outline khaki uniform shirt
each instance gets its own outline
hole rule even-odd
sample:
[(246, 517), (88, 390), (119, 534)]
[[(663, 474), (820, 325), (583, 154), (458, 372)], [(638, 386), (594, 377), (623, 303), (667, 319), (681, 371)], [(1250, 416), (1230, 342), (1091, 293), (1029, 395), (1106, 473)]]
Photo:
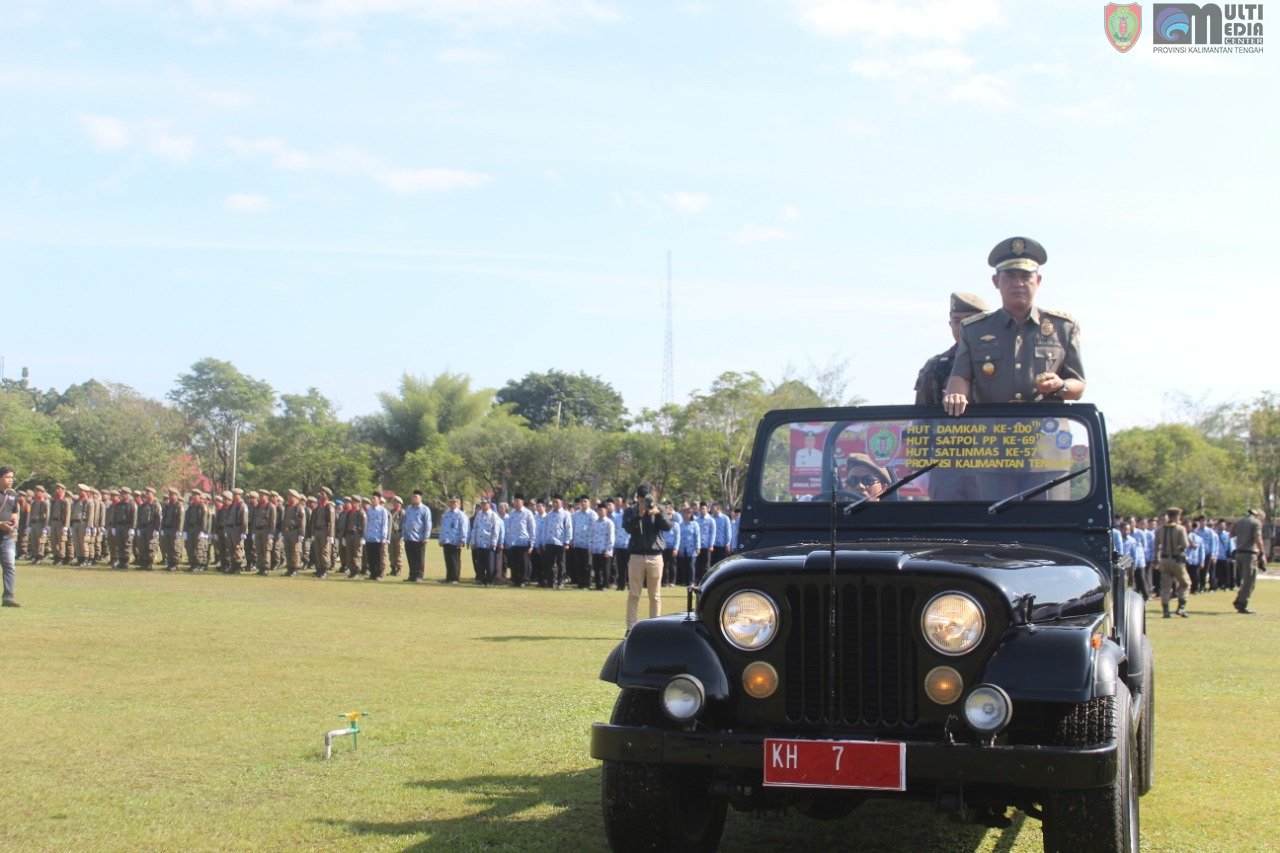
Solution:
[(974, 403), (999, 403), (1030, 402), (1043, 399), (1036, 388), (1035, 377), (1041, 373), (1052, 372), (1064, 379), (1085, 379), (1080, 353), (1079, 327), (1074, 318), (1065, 313), (1033, 307), (1026, 321), (1020, 324), (1003, 308), (975, 315), (962, 321), (962, 332), (951, 374), (967, 380), (971, 383), (970, 400)]

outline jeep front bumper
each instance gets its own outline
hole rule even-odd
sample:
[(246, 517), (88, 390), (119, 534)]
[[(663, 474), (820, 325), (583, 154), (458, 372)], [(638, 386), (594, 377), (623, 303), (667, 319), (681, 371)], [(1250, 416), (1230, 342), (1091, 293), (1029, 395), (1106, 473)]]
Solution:
[[(992, 784), (1028, 789), (1083, 789), (1103, 787), (1113, 782), (1117, 771), (1117, 756), (1115, 743), (1092, 748), (1072, 748), (1029, 746), (987, 746), (906, 740), (906, 771), (908, 787), (938, 783)], [(596, 723), (592, 728), (590, 754), (595, 759), (725, 768), (748, 772), (763, 772), (765, 734), (702, 733)]]

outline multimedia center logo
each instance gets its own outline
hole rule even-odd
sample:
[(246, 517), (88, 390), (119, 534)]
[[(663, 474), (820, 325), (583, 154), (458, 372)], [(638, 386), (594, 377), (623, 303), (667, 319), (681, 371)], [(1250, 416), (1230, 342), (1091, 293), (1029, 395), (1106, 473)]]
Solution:
[(1153, 35), (1154, 53), (1263, 53), (1263, 3), (1212, 4), (1158, 3), (1154, 5)]
[(1109, 41), (1120, 52), (1126, 52), (1136, 44), (1141, 31), (1141, 7), (1136, 4), (1108, 4), (1104, 9), (1104, 21), (1106, 33)]

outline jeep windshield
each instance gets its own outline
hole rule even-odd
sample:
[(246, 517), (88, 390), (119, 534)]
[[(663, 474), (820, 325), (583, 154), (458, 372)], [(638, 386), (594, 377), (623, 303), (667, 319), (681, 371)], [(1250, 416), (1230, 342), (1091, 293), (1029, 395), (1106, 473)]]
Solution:
[(834, 490), (837, 502), (858, 505), (876, 502), (941, 502), (980, 503), (995, 513), (1022, 502), (1074, 502), (1088, 497), (1093, 486), (1092, 457), (1089, 424), (1066, 413), (1013, 416), (980, 415), (957, 418), (931, 412), (927, 417), (880, 417), (818, 420), (798, 419), (778, 423), (769, 433), (759, 482), (760, 498), (768, 503), (828, 502)]

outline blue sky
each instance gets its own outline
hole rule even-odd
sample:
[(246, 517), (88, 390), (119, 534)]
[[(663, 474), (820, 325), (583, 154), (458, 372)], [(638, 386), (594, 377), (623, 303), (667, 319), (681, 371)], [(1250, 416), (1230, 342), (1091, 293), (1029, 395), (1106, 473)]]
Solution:
[(61, 388), (94, 376), (161, 397), (196, 359), (214, 355), (290, 394), (315, 385), (349, 417), (376, 410), (376, 392), (395, 389), (401, 373), (465, 372), (481, 387), (551, 368), (603, 376), (635, 410), (660, 402), (666, 252), (673, 254), (676, 400), (728, 370), (755, 370), (769, 378), (846, 358), (850, 392), (879, 403), (908, 401), (919, 364), (948, 345), (946, 295), (957, 288), (995, 298), (985, 257), (997, 240), (1019, 234), (1038, 238), (1050, 252), (1038, 303), (1074, 313), (1083, 326), (1088, 394), (1121, 427), (1175, 416), (1177, 394), (1216, 403), (1280, 389), (1273, 250), (1278, 232), (1276, 54), (1154, 55), (1147, 4), (1139, 45), (1121, 55), (1104, 38), (1101, 2), (944, 1), (613, 2), (609, 0), (103, 0), (99, 2), (4, 0), (0, 23), (0, 259), (5, 308), (0, 347), (9, 377), (28, 365), (36, 386)]

